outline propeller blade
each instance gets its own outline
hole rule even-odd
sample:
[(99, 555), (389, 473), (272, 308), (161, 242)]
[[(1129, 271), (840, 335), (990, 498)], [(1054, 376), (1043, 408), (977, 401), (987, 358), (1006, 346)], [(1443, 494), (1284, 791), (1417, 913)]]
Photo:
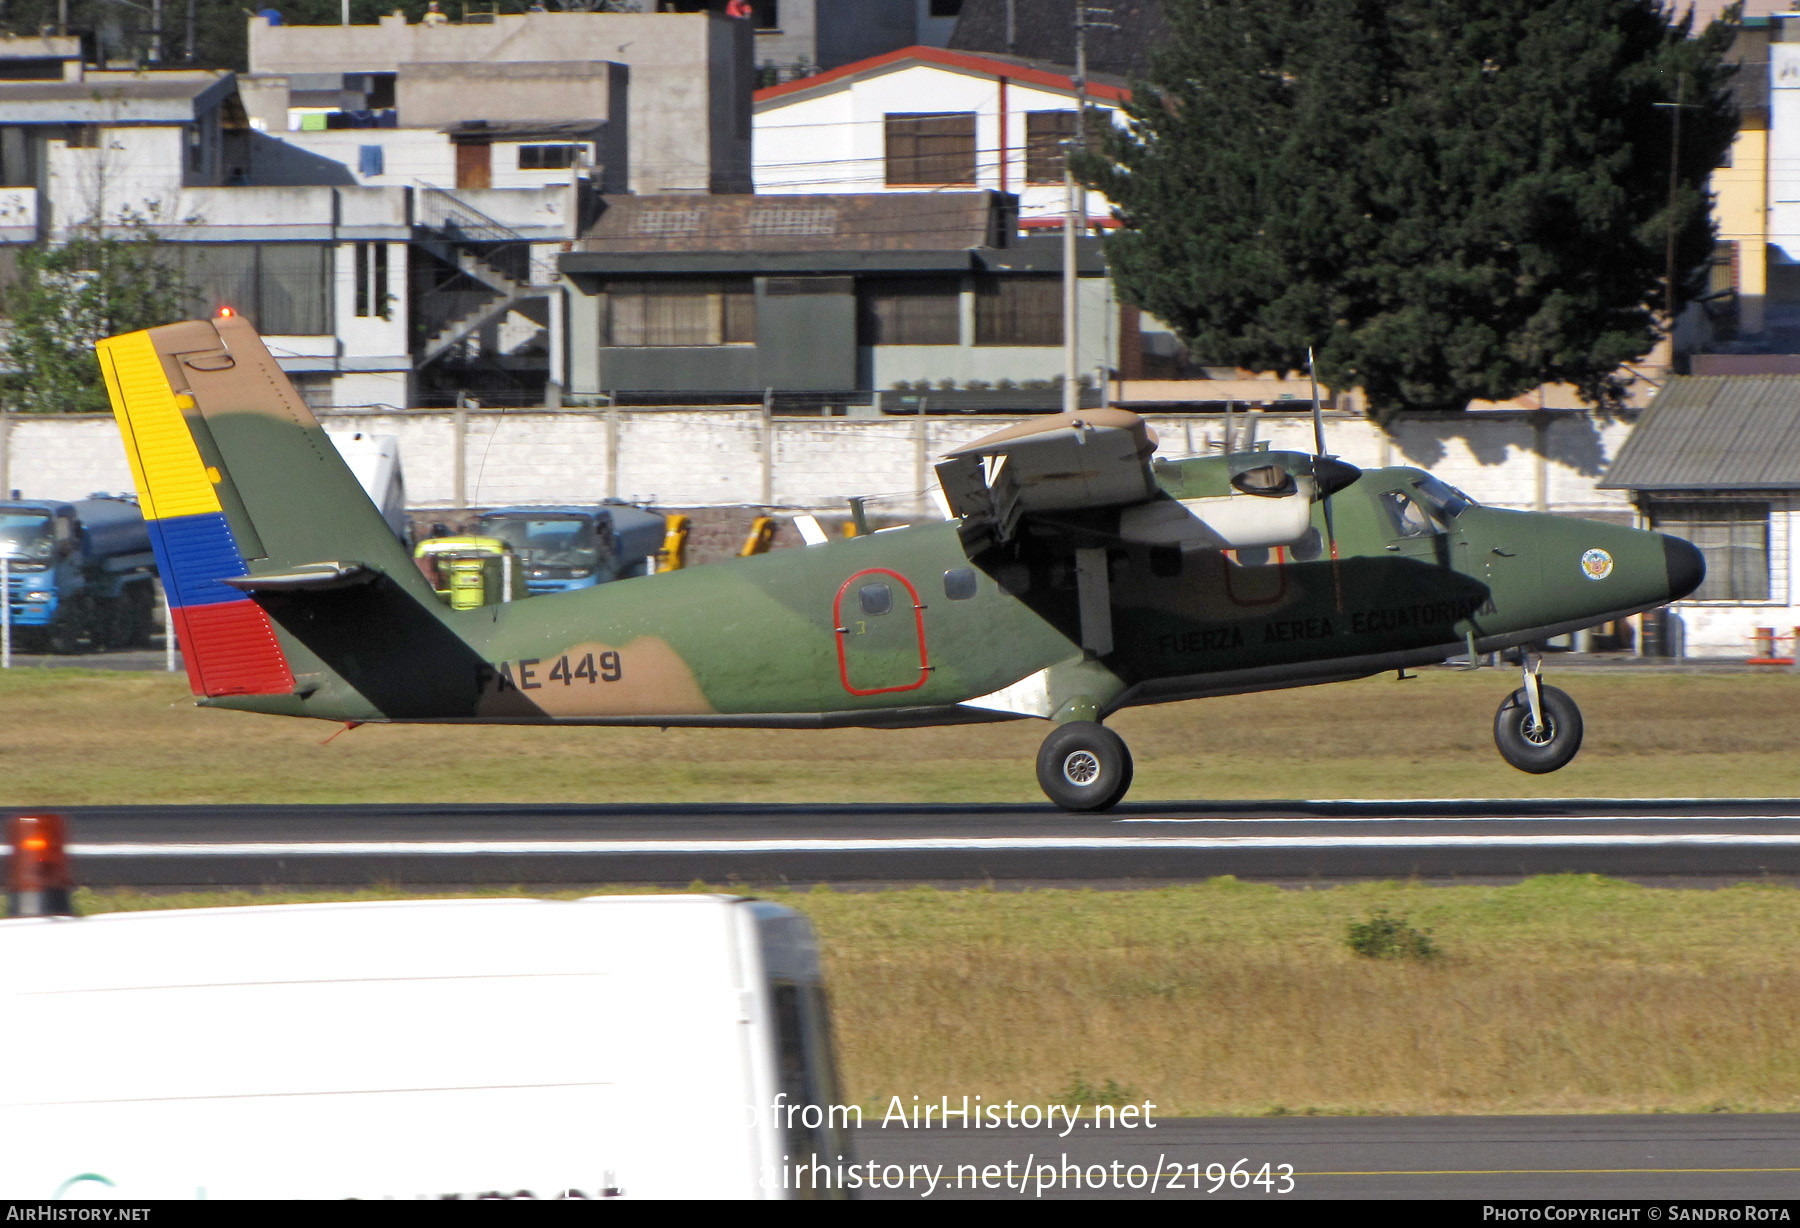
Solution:
[(1313, 350), (1308, 346), (1308, 370), (1311, 389), (1315, 442), (1314, 475), (1320, 499), (1331, 563), (1336, 608), (1341, 613), (1344, 608), (1343, 592), (1334, 522), (1329, 496), (1354, 482), (1362, 474), (1359, 468), (1331, 457), (1326, 453), (1323, 423)]
[(1308, 369), (1311, 391), (1315, 440), (1315, 454), (1322, 457), (1326, 455), (1323, 424), (1312, 348), (1308, 346)]

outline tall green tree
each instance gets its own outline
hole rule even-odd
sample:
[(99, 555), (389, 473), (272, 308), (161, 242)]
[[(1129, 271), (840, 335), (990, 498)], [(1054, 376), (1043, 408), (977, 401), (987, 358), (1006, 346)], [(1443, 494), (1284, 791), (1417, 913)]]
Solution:
[[(1725, 155), (1738, 125), (1725, 55), (1735, 30), (1736, 8), (1697, 35), (1658, 0), (1168, 0), (1169, 36), (1129, 106), (1130, 123), (1077, 165), (1117, 206), (1124, 226), (1107, 244), (1113, 271), (1125, 296), (1171, 325), (1199, 361), (1264, 370), (1301, 370), (1310, 344), (1325, 383), (1364, 388), (1373, 412), (1461, 409), (1471, 399), (1505, 400), (1545, 382), (1571, 382), (1594, 405), (1617, 403), (1621, 365), (1646, 355), (1663, 331), (1668, 235), (1675, 234), (1677, 310), (1698, 291), (1715, 242), (1705, 181)], [(1679, 144), (1672, 146), (1674, 104), (1680, 101)]]
[(4, 295), (3, 353), (7, 370), (0, 393), (10, 410), (23, 413), (104, 412), (110, 405), (93, 348), (100, 338), (180, 320), (190, 314), (192, 294), (176, 260), (145, 223), (135, 223), (121, 233), (86, 227), (59, 246), (34, 246), (18, 253), (16, 274)]

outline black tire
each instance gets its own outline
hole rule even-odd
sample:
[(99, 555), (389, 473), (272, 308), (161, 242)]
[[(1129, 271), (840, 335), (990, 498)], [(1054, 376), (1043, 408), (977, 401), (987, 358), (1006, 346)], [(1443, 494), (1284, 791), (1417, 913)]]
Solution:
[(1132, 783), (1133, 763), (1128, 748), (1117, 734), (1096, 722), (1070, 722), (1054, 729), (1042, 744), (1037, 759), (1037, 776), (1044, 793), (1057, 807), (1073, 812), (1094, 812), (1108, 810), (1122, 799)]
[(155, 599), (151, 585), (147, 582), (133, 585), (130, 590), (129, 606), (130, 610), (128, 632), (125, 647), (137, 649), (147, 649), (151, 647), (154, 628)]
[(1583, 721), (1577, 705), (1569, 695), (1557, 688), (1539, 684), (1540, 702), (1547, 730), (1539, 731), (1533, 721), (1528, 697), (1524, 687), (1515, 691), (1500, 705), (1495, 718), (1495, 742), (1501, 756), (1513, 767), (1532, 774), (1544, 774), (1556, 771), (1569, 763), (1579, 750), (1583, 735)]
[(44, 630), (43, 643), (50, 654), (69, 655), (79, 653), (83, 646), (83, 638), (86, 630), (85, 621), (73, 608), (58, 613)]

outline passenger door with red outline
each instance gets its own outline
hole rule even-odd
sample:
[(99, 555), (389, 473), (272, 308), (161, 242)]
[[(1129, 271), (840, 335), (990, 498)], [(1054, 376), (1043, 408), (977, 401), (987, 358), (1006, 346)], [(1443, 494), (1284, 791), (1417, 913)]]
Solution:
[(850, 695), (865, 696), (916, 690), (924, 686), (930, 672), (923, 617), (925, 607), (912, 583), (896, 571), (881, 568), (861, 570), (848, 578), (837, 591), (833, 613), (837, 644), (838, 676), (843, 687)]

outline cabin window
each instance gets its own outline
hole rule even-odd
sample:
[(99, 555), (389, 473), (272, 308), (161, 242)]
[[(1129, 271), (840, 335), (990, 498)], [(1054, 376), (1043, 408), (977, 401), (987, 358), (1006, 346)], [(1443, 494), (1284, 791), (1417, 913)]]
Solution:
[(1706, 563), (1706, 578), (1688, 600), (1703, 601), (1768, 601), (1771, 597), (1769, 558), (1769, 504), (1761, 501), (1656, 501), (1650, 507), (1651, 528), (1687, 540), (1700, 550)]
[(977, 591), (977, 580), (972, 568), (956, 568), (944, 572), (944, 590), (947, 598), (951, 600), (967, 600), (973, 598)]
[(888, 614), (892, 608), (892, 593), (888, 585), (884, 583), (864, 585), (859, 592), (861, 608), (865, 615), (875, 616)]

